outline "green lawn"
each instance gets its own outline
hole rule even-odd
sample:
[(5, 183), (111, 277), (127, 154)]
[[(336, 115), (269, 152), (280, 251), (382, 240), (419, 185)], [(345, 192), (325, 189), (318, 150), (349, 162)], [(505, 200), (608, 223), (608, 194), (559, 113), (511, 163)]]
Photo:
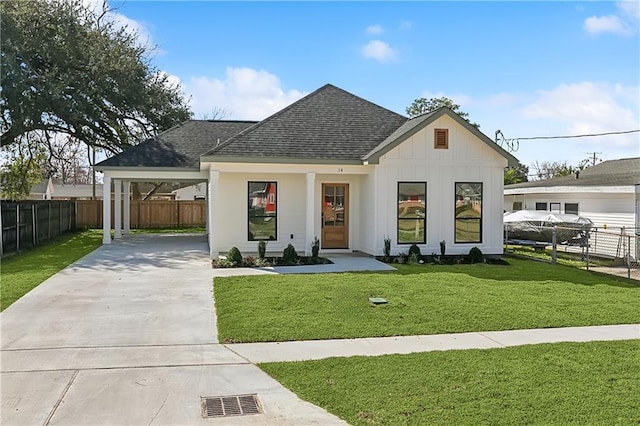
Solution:
[(630, 341), (546, 344), (486, 350), (452, 351), (370, 357), (334, 358), (316, 361), (260, 364), (261, 368), (302, 398), (322, 407), (352, 424), (412, 424), (421, 425), (444, 424), (502, 424), (506, 425), (529, 424), (608, 424), (640, 424), (638, 401), (640, 390), (640, 340)]
[(0, 311), (5, 309), (29, 291), (60, 270), (97, 248), (102, 243), (102, 231), (94, 230), (90, 230), (79, 233), (66, 234), (44, 245), (18, 255), (3, 259), (0, 264)]
[[(274, 341), (447, 333), (458, 332), (615, 324), (640, 322), (640, 287), (625, 279), (593, 273), (560, 265), (555, 266), (530, 260), (509, 259), (510, 265), (401, 265), (398, 273), (363, 273), (228, 277), (215, 279), (214, 288), (220, 341), (232, 342)], [(388, 298), (389, 305), (371, 306), (367, 301), (371, 296)]]

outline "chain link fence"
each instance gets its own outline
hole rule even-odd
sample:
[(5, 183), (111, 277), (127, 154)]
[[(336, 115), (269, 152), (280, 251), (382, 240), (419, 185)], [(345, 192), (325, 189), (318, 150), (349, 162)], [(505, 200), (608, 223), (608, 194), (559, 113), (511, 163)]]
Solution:
[(505, 253), (526, 256), (550, 261), (554, 264), (558, 263), (610, 274), (640, 281), (640, 228), (592, 228), (588, 231), (569, 227), (546, 227), (530, 225), (530, 231), (541, 236), (546, 236), (545, 241), (515, 239), (516, 232), (513, 225), (505, 224), (504, 228), (505, 244)]

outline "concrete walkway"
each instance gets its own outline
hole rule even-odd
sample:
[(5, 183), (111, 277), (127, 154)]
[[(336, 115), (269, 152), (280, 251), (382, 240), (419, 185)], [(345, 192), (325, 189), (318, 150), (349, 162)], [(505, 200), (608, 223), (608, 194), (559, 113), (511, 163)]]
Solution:
[[(212, 286), (214, 276), (311, 272), (341, 272), (355, 270), (386, 270), (389, 266), (365, 257), (331, 256), (334, 265), (253, 269), (211, 269), (206, 240), (199, 236), (137, 235), (102, 247), (49, 279), (0, 314), (1, 349), (0, 367), (1, 398), (0, 425), (61, 424), (75, 425), (96, 424), (206, 424), (273, 425), (346, 424), (321, 408), (301, 400), (253, 364), (260, 362), (303, 360), (339, 356), (392, 354), (438, 350), (500, 347), (547, 342), (640, 339), (640, 324), (572, 328), (319, 341), (220, 345), (217, 341)], [(256, 394), (264, 411), (261, 415), (207, 419), (201, 417), (201, 397)]]
[[(99, 249), (47, 280), (0, 314), (1, 346), (1, 394), (0, 425), (177, 424), (291, 424), (345, 424), (342, 420), (311, 404), (301, 400), (253, 364), (217, 343), (212, 287), (213, 271), (209, 260), (207, 243), (203, 236), (133, 235)], [(230, 418), (206, 419), (201, 416), (201, 397), (235, 395), (256, 393), (265, 414)]]

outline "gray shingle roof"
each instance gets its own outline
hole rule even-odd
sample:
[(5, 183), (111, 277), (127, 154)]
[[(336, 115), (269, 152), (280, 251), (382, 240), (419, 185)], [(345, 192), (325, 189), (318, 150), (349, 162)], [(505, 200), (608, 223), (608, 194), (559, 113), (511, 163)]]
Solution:
[(112, 167), (151, 167), (162, 168), (166, 167), (181, 168), (191, 168), (200, 169), (200, 156), (218, 144), (254, 125), (256, 122), (248, 121), (200, 120), (189, 120), (135, 146), (130, 148), (116, 156), (105, 160), (96, 165), (97, 170)]
[(377, 146), (405, 122), (407, 118), (329, 84), (319, 89), (248, 129), (233, 137), (204, 155), (207, 161), (222, 161), (244, 157), (255, 158), (264, 158), (357, 161)]
[(640, 157), (606, 161), (581, 171), (577, 180), (574, 175), (561, 177), (540, 181), (527, 182), (509, 185), (505, 186), (505, 189), (532, 188), (539, 187), (574, 186), (626, 186), (640, 184)]

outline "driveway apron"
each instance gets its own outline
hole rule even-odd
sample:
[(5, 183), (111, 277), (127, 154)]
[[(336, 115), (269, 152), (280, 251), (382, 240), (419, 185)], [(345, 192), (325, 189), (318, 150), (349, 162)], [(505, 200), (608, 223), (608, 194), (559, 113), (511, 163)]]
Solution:
[[(208, 256), (206, 237), (193, 235), (148, 234), (132, 235), (100, 248), (49, 279), (16, 302), (0, 314), (1, 346), (1, 424), (221, 424), (341, 424), (341, 420), (313, 405), (301, 400), (248, 361), (217, 343), (212, 288), (213, 271)], [(213, 419), (201, 416), (201, 397), (238, 395), (256, 394), (264, 414)]]

